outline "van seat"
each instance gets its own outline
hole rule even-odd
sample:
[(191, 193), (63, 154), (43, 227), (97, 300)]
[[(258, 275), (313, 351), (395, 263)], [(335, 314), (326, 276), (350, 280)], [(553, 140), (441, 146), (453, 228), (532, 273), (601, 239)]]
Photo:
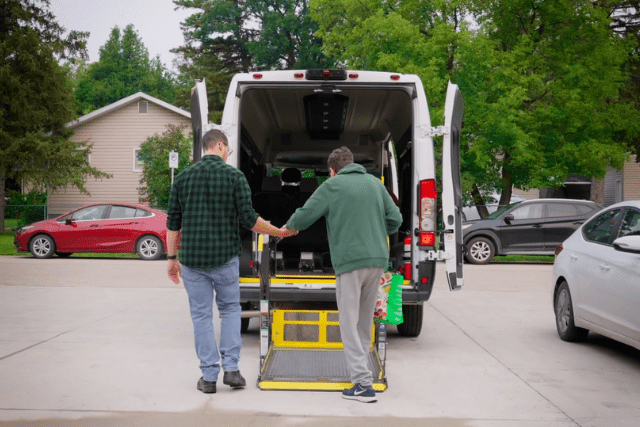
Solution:
[(300, 192), (303, 193), (313, 193), (318, 187), (318, 182), (316, 178), (302, 178), (300, 184)]
[(275, 176), (277, 177), (263, 177), (262, 186), (262, 191), (265, 192), (280, 192), (282, 186), (280, 177)]

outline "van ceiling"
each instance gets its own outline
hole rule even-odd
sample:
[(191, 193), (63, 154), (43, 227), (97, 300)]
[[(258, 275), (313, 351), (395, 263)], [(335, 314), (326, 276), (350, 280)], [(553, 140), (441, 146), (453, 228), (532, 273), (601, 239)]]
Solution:
[[(321, 86), (309, 88), (275, 87), (261, 88), (260, 86), (243, 91), (241, 101), (240, 114), (242, 126), (264, 156), (264, 163), (272, 163), (277, 160), (291, 167), (297, 158), (308, 168), (314, 159), (322, 159), (326, 168), (326, 159), (332, 150), (343, 145), (348, 146), (363, 163), (378, 163), (380, 156), (380, 144), (389, 134), (394, 141), (398, 141), (412, 123), (412, 109), (411, 98), (406, 89), (396, 86), (388, 88), (353, 87), (341, 89), (339, 96), (342, 101), (346, 100), (346, 113), (343, 120), (336, 120), (336, 112), (331, 112), (331, 122), (336, 124), (332, 132), (324, 134), (313, 130), (311, 135), (308, 128), (310, 122), (317, 123), (323, 120), (318, 117), (307, 117), (304, 97), (318, 94), (313, 91)], [(311, 114), (322, 114), (321, 109), (313, 108)], [(320, 95), (331, 97), (333, 92), (326, 92)], [(330, 105), (345, 106), (344, 102), (337, 102)], [(299, 154), (308, 152), (306, 157)], [(338, 127), (344, 123), (344, 129)]]

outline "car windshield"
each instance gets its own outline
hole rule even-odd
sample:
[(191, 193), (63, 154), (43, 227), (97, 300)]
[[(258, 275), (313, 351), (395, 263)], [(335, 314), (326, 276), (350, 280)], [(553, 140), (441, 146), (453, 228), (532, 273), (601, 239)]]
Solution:
[(495, 219), (497, 218), (505, 212), (521, 202), (517, 202), (505, 206), (499, 209), (486, 217), (485, 219)]

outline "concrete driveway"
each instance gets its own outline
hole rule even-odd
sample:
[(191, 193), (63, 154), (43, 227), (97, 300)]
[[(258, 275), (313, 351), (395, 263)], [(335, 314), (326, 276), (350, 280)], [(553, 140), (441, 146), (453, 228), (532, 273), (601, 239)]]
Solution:
[(260, 391), (255, 385), (258, 374), (258, 327), (256, 319), (245, 336), (240, 368), (250, 384), (244, 390), (232, 390), (221, 383), (215, 395), (204, 395), (195, 388), (199, 374), (185, 289), (170, 282), (165, 275), (166, 261), (142, 261), (134, 259), (60, 259), (38, 260), (28, 257), (0, 257), (0, 425), (91, 425), (306, 426), (415, 425), (499, 427), (640, 426), (640, 352), (592, 333), (586, 343), (571, 344), (560, 341), (555, 330), (550, 293), (551, 265), (492, 264), (484, 266), (465, 265), (465, 287), (461, 292), (449, 293), (440, 263), (435, 289), (425, 309), (424, 329), (417, 339), (402, 338), (391, 328), (387, 356), (388, 388), (373, 405), (341, 399), (337, 392)]

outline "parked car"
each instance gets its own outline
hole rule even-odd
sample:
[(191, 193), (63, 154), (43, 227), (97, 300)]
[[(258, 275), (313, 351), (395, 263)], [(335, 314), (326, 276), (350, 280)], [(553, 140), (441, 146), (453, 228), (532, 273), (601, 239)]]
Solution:
[(640, 201), (625, 201), (611, 206), (596, 215), (576, 231), (561, 245), (557, 248), (553, 274), (553, 300), (557, 331), (563, 341), (577, 341), (585, 339), (590, 331), (595, 332), (634, 347), (640, 350), (640, 244)]
[(506, 206), (489, 215), (486, 219), (463, 223), (463, 241), (467, 250), (466, 257), (469, 262), (475, 264), (487, 264), (497, 255), (517, 254), (536, 255), (553, 255), (556, 247), (573, 233), (584, 221), (604, 207), (591, 201), (562, 199), (537, 199), (519, 202)]
[[(481, 218), (476, 205), (471, 205), (463, 207), (462, 211), (463, 221), (471, 221), (480, 220)], [(483, 196), (485, 200), (485, 205), (489, 214), (494, 213), (499, 207), (500, 194), (492, 193), (493, 194)], [(509, 204), (520, 202), (527, 200), (523, 197), (518, 195), (512, 195)]]
[(19, 252), (31, 252), (35, 258), (51, 258), (54, 253), (61, 257), (69, 257), (72, 253), (85, 252), (124, 253), (137, 253), (143, 260), (154, 260), (160, 258), (166, 247), (166, 214), (158, 210), (145, 206), (127, 203), (103, 203), (88, 205), (55, 218), (30, 224), (19, 229), (14, 237), (14, 245)]

